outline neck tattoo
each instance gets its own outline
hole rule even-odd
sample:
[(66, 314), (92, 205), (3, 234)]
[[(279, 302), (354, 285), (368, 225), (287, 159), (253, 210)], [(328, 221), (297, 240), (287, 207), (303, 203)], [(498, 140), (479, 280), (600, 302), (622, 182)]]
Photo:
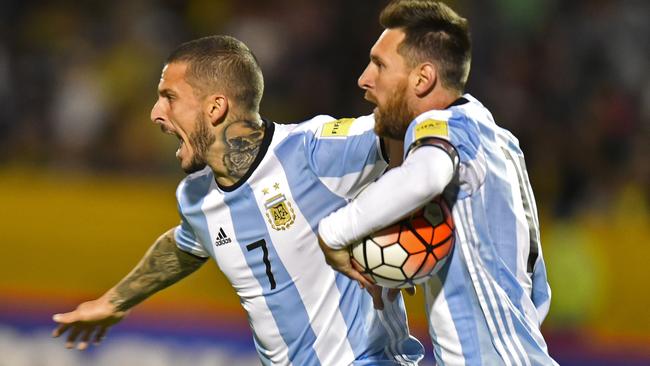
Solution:
[(257, 156), (264, 136), (264, 124), (243, 120), (232, 123), (224, 129), (223, 137), (226, 147), (226, 151), (223, 157), (223, 162), (229, 175), (233, 178), (238, 179), (242, 178), (250, 167)]

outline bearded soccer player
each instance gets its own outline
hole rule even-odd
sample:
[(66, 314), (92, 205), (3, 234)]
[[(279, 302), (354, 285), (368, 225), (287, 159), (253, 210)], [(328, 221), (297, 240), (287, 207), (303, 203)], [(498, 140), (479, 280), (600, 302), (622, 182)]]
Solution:
[(470, 69), (471, 51), (467, 21), (441, 2), (423, 0), (395, 0), (382, 11), (380, 22), (386, 28), (370, 51), (370, 63), (358, 80), (366, 99), (375, 104), (375, 131), (381, 136), (404, 141), (404, 163), (388, 172), (347, 205), (320, 222), (319, 231), (328, 264), (353, 277), (360, 275), (351, 263), (347, 246), (407, 215), (441, 194), (451, 206), (456, 227), (455, 248), (441, 271), (425, 283), (426, 310), (437, 363), (441, 365), (554, 365), (539, 327), (549, 310), (550, 292), (540, 245), (537, 211), (522, 152), (517, 140), (510, 132), (498, 126), (487, 108), (464, 90)]
[(352, 280), (331, 269), (326, 263), (317, 241), (317, 224), (325, 215), (342, 206), (365, 185), (376, 178), (386, 167), (380, 140), (373, 132), (373, 117), (337, 120), (328, 116), (319, 116), (300, 124), (282, 125), (262, 120), (258, 112), (263, 88), (262, 74), (255, 58), (245, 45), (232, 37), (216, 36), (203, 38), (183, 44), (167, 60), (158, 87), (159, 97), (151, 112), (151, 120), (166, 133), (176, 136), (181, 141), (176, 156), (189, 176), (180, 183), (177, 193), (181, 224), (165, 233), (156, 241), (132, 272), (97, 300), (86, 302), (70, 313), (54, 315), (54, 320), (60, 324), (53, 336), (68, 333), (66, 347), (84, 349), (91, 342), (99, 343), (109, 327), (122, 319), (133, 306), (198, 269), (210, 258), (214, 259), (239, 296), (249, 319), (259, 357), (264, 365), (414, 365), (423, 357), (423, 346), (409, 334), (403, 300), (377, 311), (373, 308), (373, 299)]

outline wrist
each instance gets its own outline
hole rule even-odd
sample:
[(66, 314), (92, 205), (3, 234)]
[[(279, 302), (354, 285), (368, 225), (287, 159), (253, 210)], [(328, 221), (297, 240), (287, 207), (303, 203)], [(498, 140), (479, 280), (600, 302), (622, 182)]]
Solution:
[(339, 227), (336, 222), (336, 216), (335, 216), (338, 212), (333, 213), (335, 214), (331, 214), (320, 221), (318, 229), (318, 234), (321, 245), (334, 250), (338, 250), (346, 248), (348, 245), (347, 243), (339, 239), (337, 234), (339, 230), (335, 230)]
[(99, 299), (102, 302), (102, 306), (106, 307), (111, 313), (127, 313), (132, 306), (129, 301), (121, 296), (112, 288)]

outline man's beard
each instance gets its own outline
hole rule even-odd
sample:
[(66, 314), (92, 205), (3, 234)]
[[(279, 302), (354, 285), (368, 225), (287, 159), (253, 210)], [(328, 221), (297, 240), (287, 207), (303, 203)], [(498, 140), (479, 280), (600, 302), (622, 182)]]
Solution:
[(191, 134), (190, 133), (189, 143), (194, 151), (189, 167), (183, 167), (184, 172), (188, 174), (202, 170), (207, 164), (206, 158), (209, 147), (216, 141), (216, 137), (210, 133), (206, 122), (202, 115), (199, 115), (196, 124), (198, 129)]
[(375, 114), (375, 133), (380, 136), (398, 140), (403, 140), (407, 129), (410, 123), (415, 116), (408, 104), (406, 93), (408, 83), (406, 79), (403, 82), (398, 84), (393, 94), (388, 97), (384, 107), (377, 106), (377, 111)]

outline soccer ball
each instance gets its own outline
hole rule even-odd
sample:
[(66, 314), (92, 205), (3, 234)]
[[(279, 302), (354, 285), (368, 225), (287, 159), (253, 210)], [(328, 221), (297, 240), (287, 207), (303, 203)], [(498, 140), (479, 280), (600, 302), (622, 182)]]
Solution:
[(352, 258), (364, 269), (364, 274), (374, 280), (378, 285), (389, 288), (399, 288), (410, 287), (423, 282), (437, 273), (446, 261), (454, 243), (454, 232), (455, 228), (449, 206), (440, 196), (406, 218), (365, 238), (360, 242), (352, 246), (351, 251)]

